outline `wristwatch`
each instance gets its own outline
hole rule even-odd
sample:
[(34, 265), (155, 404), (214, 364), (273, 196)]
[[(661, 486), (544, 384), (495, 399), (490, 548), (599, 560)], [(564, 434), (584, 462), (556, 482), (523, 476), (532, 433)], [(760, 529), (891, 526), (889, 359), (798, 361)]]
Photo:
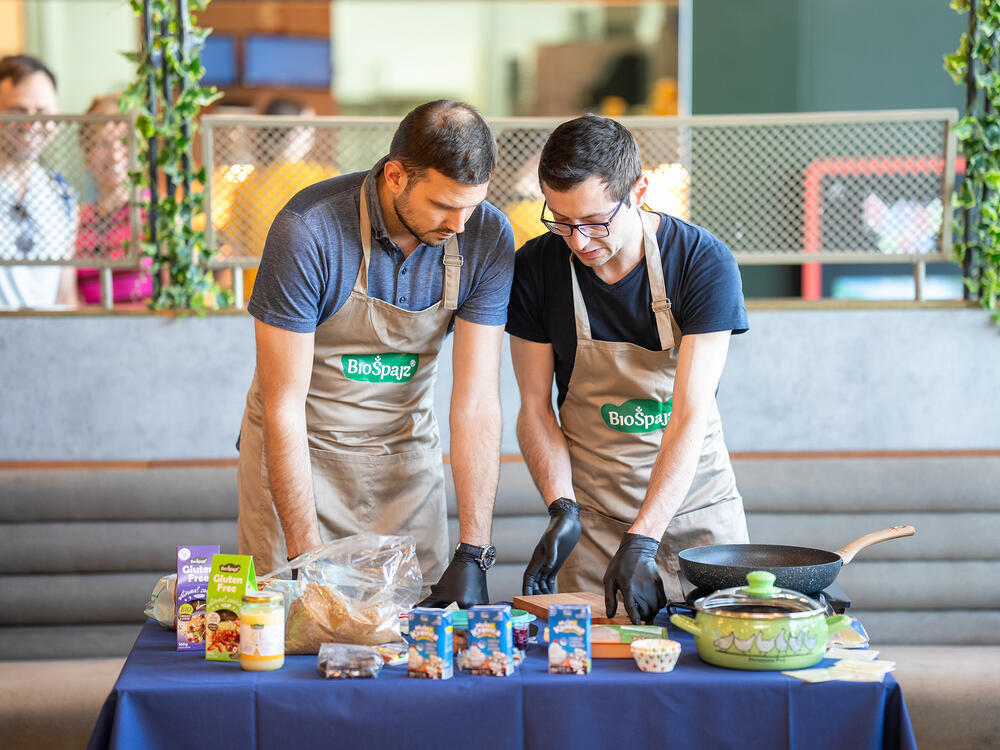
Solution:
[(482, 547), (459, 542), (456, 546), (456, 552), (463, 552), (472, 555), (476, 560), (482, 570), (487, 571), (494, 565), (496, 558), (496, 548), (490, 544)]

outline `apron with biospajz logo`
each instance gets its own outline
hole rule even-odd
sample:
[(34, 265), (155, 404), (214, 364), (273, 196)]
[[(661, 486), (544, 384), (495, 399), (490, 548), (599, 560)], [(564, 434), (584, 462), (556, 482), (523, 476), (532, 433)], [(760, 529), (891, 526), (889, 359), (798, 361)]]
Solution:
[[(360, 196), (360, 225), (363, 259), (352, 291), (340, 310), (316, 328), (311, 382), (305, 408), (314, 493), (321, 536), (324, 541), (367, 531), (386, 534), (408, 534), (415, 538), (424, 581), (429, 585), (439, 578), (449, 558), (442, 458), (432, 396), (437, 369), (437, 356), (458, 301), (462, 260), (456, 235), (445, 244), (443, 262), (445, 266), (442, 300), (422, 311), (408, 311), (367, 294), (371, 241), (371, 226), (364, 184)], [(241, 436), (239, 538), (240, 550), (252, 553), (260, 570), (270, 571), (286, 562), (286, 545), (270, 491), (262, 438), (260, 394), (256, 376), (248, 395)]]
[[(557, 577), (560, 591), (603, 591), (603, 577), (607, 566), (642, 505), (665, 427), (669, 422), (681, 331), (672, 315), (665, 289), (661, 257), (656, 239), (658, 215), (642, 211), (644, 253), (661, 350), (653, 351), (628, 342), (609, 342), (592, 339), (589, 318), (570, 254), (577, 345), (573, 368), (565, 399), (559, 411), (561, 426), (569, 447), (573, 484), (580, 510), (583, 530), (580, 540)], [(724, 441), (717, 406), (713, 401), (698, 466), (689, 491), (662, 538), (657, 561), (668, 598), (683, 599), (678, 578), (677, 554), (685, 548), (706, 544), (747, 542), (745, 517)]]

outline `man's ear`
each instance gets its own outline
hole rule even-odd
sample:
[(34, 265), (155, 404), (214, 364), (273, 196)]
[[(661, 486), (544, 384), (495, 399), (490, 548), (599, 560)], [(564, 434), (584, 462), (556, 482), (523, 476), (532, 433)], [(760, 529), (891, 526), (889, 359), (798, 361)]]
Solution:
[(383, 168), (383, 175), (387, 186), (392, 194), (396, 196), (400, 195), (405, 191), (408, 181), (408, 177), (402, 163), (398, 161), (391, 160), (386, 162)]
[(632, 189), (631, 193), (632, 205), (642, 206), (649, 188), (649, 182), (646, 174), (641, 174)]

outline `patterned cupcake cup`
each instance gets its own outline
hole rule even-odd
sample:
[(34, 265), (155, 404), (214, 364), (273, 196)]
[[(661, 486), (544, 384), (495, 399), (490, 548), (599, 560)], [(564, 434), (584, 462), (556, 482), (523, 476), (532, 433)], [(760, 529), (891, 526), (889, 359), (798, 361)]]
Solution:
[(631, 654), (637, 665), (643, 672), (669, 673), (674, 667), (680, 655), (681, 647), (679, 642), (666, 639), (641, 639), (633, 641), (630, 645)]

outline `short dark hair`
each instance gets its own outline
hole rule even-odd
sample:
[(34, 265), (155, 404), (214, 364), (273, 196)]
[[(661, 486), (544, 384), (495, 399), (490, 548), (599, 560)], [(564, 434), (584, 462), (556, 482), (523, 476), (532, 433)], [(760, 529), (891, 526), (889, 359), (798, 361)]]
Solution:
[(640, 154), (637, 142), (631, 132), (615, 120), (592, 114), (588, 114), (560, 124), (548, 138), (542, 150), (538, 171), (540, 183), (560, 192), (568, 191), (593, 176), (599, 176), (614, 200), (620, 201), (626, 198), (640, 176), (642, 171)]
[(50, 69), (39, 59), (29, 55), (11, 55), (0, 58), (0, 82), (9, 78), (15, 86), (23, 80), (34, 73), (43, 72), (50, 80), (56, 89), (56, 78)]
[(269, 102), (264, 111), (264, 114), (270, 116), (301, 116), (307, 111), (307, 105), (298, 100), (288, 97), (276, 97)]
[(401, 163), (410, 180), (419, 181), (427, 169), (434, 169), (456, 182), (468, 185), (480, 185), (488, 182), (496, 166), (497, 150), (495, 138), (489, 124), (475, 108), (465, 103), (452, 100), (436, 100), (418, 106), (403, 118), (394, 135), (390, 147), (389, 158)]

